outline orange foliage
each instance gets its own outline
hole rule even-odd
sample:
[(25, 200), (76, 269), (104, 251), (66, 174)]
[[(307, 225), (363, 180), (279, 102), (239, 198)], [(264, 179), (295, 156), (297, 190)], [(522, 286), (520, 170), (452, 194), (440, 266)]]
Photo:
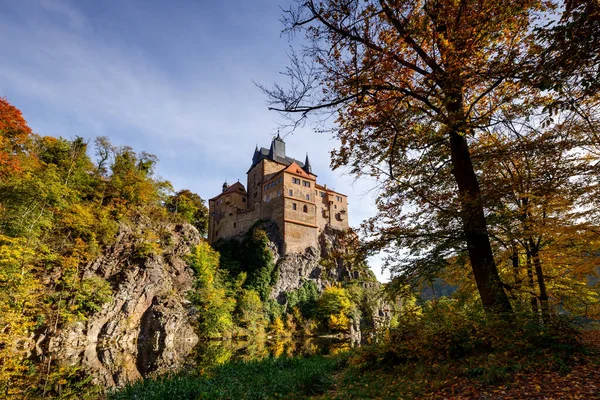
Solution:
[(0, 177), (8, 175), (20, 171), (21, 167), (18, 155), (22, 150), (23, 146), (32, 132), (31, 128), (27, 124), (20, 110), (10, 104), (6, 99), (0, 98)]

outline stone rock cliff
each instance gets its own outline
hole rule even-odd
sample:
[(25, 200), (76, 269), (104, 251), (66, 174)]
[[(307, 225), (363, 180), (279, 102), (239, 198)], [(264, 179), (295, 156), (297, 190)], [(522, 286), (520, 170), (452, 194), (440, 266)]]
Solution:
[[(161, 228), (161, 244), (150, 243), (139, 233), (146, 225), (140, 220), (135, 228), (122, 224), (114, 244), (105, 250), (101, 256), (85, 267), (84, 277), (99, 276), (111, 282), (114, 292), (112, 300), (87, 320), (66, 328), (56, 337), (50, 339), (49, 348), (51, 354), (74, 365), (80, 364), (96, 378), (94, 383), (106, 386), (118, 386), (154, 372), (165, 372), (165, 368), (178, 368), (198, 340), (190, 323), (190, 313), (185, 294), (193, 285), (193, 273), (183, 258), (201, 240), (198, 231), (190, 225), (168, 225)], [(154, 251), (143, 251), (149, 244)]]
[(267, 227), (266, 231), (272, 243), (270, 247), (274, 255), (278, 273), (278, 278), (271, 293), (271, 297), (275, 298), (281, 303), (285, 302), (285, 293), (298, 288), (307, 280), (313, 280), (321, 290), (335, 282), (346, 282), (352, 280), (359, 280), (367, 284), (378, 284), (374, 275), (365, 264), (352, 259), (350, 248), (358, 239), (355, 233), (338, 231), (328, 227), (320, 233), (318, 248), (308, 246), (304, 253), (294, 253), (280, 257), (277, 243), (281, 242), (277, 236), (277, 232)]

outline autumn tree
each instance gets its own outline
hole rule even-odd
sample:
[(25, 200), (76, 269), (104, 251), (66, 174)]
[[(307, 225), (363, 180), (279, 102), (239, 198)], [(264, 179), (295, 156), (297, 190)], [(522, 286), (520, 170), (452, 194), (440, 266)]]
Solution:
[(180, 216), (185, 221), (196, 227), (202, 236), (206, 236), (208, 225), (208, 209), (199, 195), (186, 189), (178, 192), (174, 195), (170, 196), (165, 203), (165, 206), (170, 212)]
[(552, 297), (555, 304), (566, 302), (568, 296), (573, 304), (576, 297), (589, 297), (586, 282), (587, 277), (593, 273), (598, 260), (597, 222), (589, 215), (596, 207), (590, 195), (598, 184), (596, 166), (600, 161), (600, 156), (594, 149), (597, 142), (590, 129), (597, 130), (600, 126), (574, 112), (553, 113), (554, 122), (549, 125), (547, 118), (513, 118), (483, 132), (473, 151), (481, 176), (482, 190), (491, 233), (500, 259), (508, 262), (504, 282), (509, 284), (510, 293), (525, 292), (530, 293), (534, 311), (538, 310), (538, 300), (544, 317), (548, 317)]
[[(287, 11), (285, 21), (290, 32), (305, 31), (309, 43), (302, 51), (303, 58), (294, 56), (287, 74), (290, 79), (289, 90), (278, 87), (267, 91), (276, 110), (303, 114), (324, 109), (336, 111), (338, 127), (335, 132), (343, 147), (334, 153), (333, 166), (350, 165), (356, 173), (373, 166), (372, 175), (392, 178), (392, 182), (411, 180), (411, 166), (430, 162), (440, 170), (447, 170), (452, 176), (455, 196), (460, 207), (461, 235), (466, 245), (474, 276), (485, 308), (490, 311), (507, 312), (511, 307), (499, 278), (490, 243), (477, 175), (472, 162), (469, 143), (500, 107), (523, 95), (514, 78), (529, 62), (529, 48), (534, 39), (531, 30), (540, 13), (546, 10), (542, 1), (532, 0), (506, 4), (490, 1), (467, 2), (446, 0), (430, 1), (409, 1), (387, 0), (359, 2), (354, 0), (333, 1), (306, 1)], [(385, 160), (402, 160), (406, 169), (385, 168)], [(435, 153), (436, 157), (430, 161), (429, 153)]]
[(32, 133), (32, 131), (23, 117), (21, 111), (12, 105), (4, 98), (0, 98), (0, 179), (7, 175), (20, 171), (21, 167), (19, 158), (19, 154), (24, 151), (24, 145)]

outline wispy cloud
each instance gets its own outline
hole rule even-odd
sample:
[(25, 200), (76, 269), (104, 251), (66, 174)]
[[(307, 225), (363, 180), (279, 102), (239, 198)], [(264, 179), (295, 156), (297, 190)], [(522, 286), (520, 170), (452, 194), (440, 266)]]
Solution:
[[(81, 2), (62, 0), (0, 1), (0, 48), (3, 58), (0, 68), (0, 94), (21, 108), (33, 129), (42, 134), (70, 136), (77, 134), (87, 137), (106, 135), (116, 144), (127, 145), (156, 154), (161, 159), (158, 172), (179, 188), (188, 187), (207, 199), (217, 193), (223, 179), (244, 181), (255, 144), (267, 146), (276, 132), (278, 116), (266, 110), (264, 98), (254, 85), (253, 80), (269, 84), (286, 64), (287, 42), (279, 37), (279, 6), (269, 0), (258, 0), (250, 4), (242, 2), (177, 2), (173, 4), (145, 1), (126, 1)], [(308, 150), (319, 180), (350, 195), (350, 223), (355, 226), (374, 213), (373, 196), (367, 193), (374, 183), (366, 181), (354, 182), (353, 178), (329, 171), (329, 151), (338, 143), (325, 135), (317, 135), (307, 128), (286, 137), (290, 156), (302, 159)]]

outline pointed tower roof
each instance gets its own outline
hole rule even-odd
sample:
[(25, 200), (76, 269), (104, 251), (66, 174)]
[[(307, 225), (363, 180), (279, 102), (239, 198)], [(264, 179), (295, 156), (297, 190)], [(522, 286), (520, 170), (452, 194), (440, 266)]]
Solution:
[(303, 169), (304, 169), (304, 171), (310, 174), (312, 174), (312, 167), (311, 167), (308, 155), (308, 151), (306, 154), (306, 157)]
[(274, 139), (271, 143), (268, 155), (269, 159), (273, 160), (275, 152), (274, 145), (275, 140)]
[(259, 162), (260, 160), (261, 153), (259, 150), (258, 145), (256, 145), (253, 157), (252, 162), (253, 165)]

